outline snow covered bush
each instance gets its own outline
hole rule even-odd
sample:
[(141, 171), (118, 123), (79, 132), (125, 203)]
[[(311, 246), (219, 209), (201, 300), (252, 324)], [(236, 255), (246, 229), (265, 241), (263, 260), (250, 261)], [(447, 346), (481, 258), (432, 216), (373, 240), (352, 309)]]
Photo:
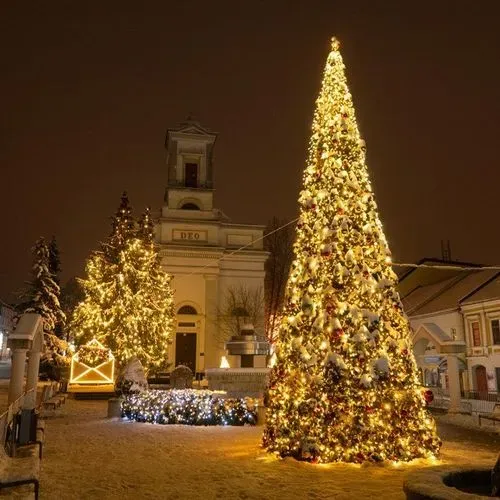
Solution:
[(126, 364), (119, 373), (115, 383), (115, 393), (119, 396), (124, 396), (136, 393), (140, 393), (148, 389), (148, 384), (144, 369), (140, 361), (137, 357), (132, 357)]

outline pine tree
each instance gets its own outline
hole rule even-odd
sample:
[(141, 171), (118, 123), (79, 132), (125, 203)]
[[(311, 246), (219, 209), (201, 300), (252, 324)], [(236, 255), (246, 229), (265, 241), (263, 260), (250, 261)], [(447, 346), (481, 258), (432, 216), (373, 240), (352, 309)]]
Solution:
[(147, 206), (139, 221), (137, 233), (137, 237), (149, 245), (153, 245), (154, 241), (154, 225), (153, 221), (151, 217), (150, 208)]
[(86, 279), (81, 280), (86, 298), (76, 307), (73, 315), (72, 332), (80, 344), (95, 338), (111, 350), (121, 365), (135, 355), (147, 370), (160, 370), (168, 366), (168, 346), (171, 341), (174, 322), (174, 308), (173, 295), (170, 285), (171, 278), (162, 270), (159, 256), (154, 247), (137, 238), (130, 238), (125, 242), (125, 246), (118, 254), (115, 262), (109, 261), (103, 252), (96, 252), (87, 262)]
[(50, 254), (49, 249), (43, 237), (37, 240), (33, 250), (34, 261), (32, 269), (32, 279), (29, 284), (29, 288), (26, 294), (27, 301), (24, 303), (23, 312), (27, 313), (33, 312), (41, 315), (44, 321), (44, 330), (48, 332), (53, 332), (57, 323), (64, 323), (65, 316), (59, 304), (60, 290), (50, 269)]
[[(49, 266), (49, 270), (55, 283), (60, 287), (60, 276), (61, 270), (60, 253), (55, 236), (53, 236), (48, 246), (49, 256), (49, 261), (48, 259)], [(60, 319), (56, 322), (54, 328), (54, 332), (57, 337), (62, 338), (64, 334), (64, 328), (65, 322)], [(60, 299), (60, 293), (59, 296)]]
[(107, 259), (111, 261), (116, 261), (119, 253), (125, 246), (127, 241), (134, 236), (135, 229), (134, 220), (132, 216), (132, 209), (130, 205), (127, 193), (124, 191), (122, 195), (120, 204), (114, 217), (112, 217), (112, 231), (107, 242), (103, 246), (103, 250)]
[(405, 461), (438, 453), (440, 445), (433, 420), (428, 413), (418, 383), (417, 368), (412, 352), (409, 324), (396, 289), (397, 278), (391, 267), (390, 253), (377, 210), (365, 160), (365, 147), (358, 130), (351, 95), (348, 89), (338, 42), (333, 38), (314, 115), (308, 158), (299, 199), (300, 217), (297, 225), (294, 258), (286, 292), (283, 321), (277, 345), (277, 361), (272, 371), (268, 393), (269, 407), (263, 442), (267, 449), (282, 456), (290, 456), (322, 462), (340, 461), (353, 462), (388, 460)]
[(61, 270), (60, 253), (57, 242), (55, 236), (53, 236), (48, 246), (49, 254), (49, 270), (56, 284), (60, 287), (60, 276)]
[(60, 297), (61, 307), (66, 316), (66, 321), (71, 324), (71, 320), (74, 311), (77, 305), (84, 299), (84, 295), (82, 287), (80, 283), (76, 277), (71, 277), (65, 284), (61, 289), (61, 295)]
[(61, 368), (66, 367), (70, 359), (66, 357), (68, 345), (55, 334), (59, 325), (61, 330), (65, 323), (66, 317), (60, 306), (60, 289), (50, 269), (50, 251), (43, 237), (39, 238), (33, 248), (34, 261), (32, 269), (32, 279), (29, 284), (29, 288), (25, 295), (26, 300), (23, 305), (22, 312), (40, 314), (43, 319), (44, 331), (44, 351), (40, 361), (41, 371), (45, 372), (51, 379), (59, 379), (61, 375)]

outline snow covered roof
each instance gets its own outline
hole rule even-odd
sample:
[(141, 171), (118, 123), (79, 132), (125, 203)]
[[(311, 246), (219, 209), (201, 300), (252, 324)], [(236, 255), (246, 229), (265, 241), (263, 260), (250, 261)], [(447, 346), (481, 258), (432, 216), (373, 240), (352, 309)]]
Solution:
[(413, 290), (405, 297), (402, 300), (405, 312), (409, 315), (415, 310), (422, 306), (436, 296), (444, 289), (452, 284), (458, 278), (453, 277), (448, 279), (431, 284), (422, 286), (419, 286)]
[(500, 299), (500, 276), (497, 276), (496, 278), (485, 284), (481, 288), (477, 289), (474, 293), (468, 296), (461, 304), (470, 304), (478, 302), (491, 300)]
[(442, 342), (444, 341), (448, 341), (452, 340), (449, 335), (446, 334), (439, 326), (434, 323), (423, 323), (423, 326), (431, 333), (436, 337)]
[[(418, 287), (430, 285), (461, 275), (463, 273), (456, 267), (481, 267), (477, 264), (457, 261), (446, 261), (441, 259), (431, 258), (424, 258), (416, 263), (420, 265), (439, 266), (439, 268), (425, 267), (411, 268), (400, 274), (399, 283), (399, 292), (401, 297), (405, 297), (414, 291)], [(450, 269), (445, 269), (444, 266), (450, 266)]]
[(458, 309), (460, 303), (490, 280), (499, 274), (499, 271), (486, 270), (484, 271), (475, 271), (463, 272), (458, 276), (450, 280), (446, 280), (446, 284), (436, 295), (425, 302), (420, 306), (418, 306), (407, 312), (413, 316), (433, 313), (453, 309)]

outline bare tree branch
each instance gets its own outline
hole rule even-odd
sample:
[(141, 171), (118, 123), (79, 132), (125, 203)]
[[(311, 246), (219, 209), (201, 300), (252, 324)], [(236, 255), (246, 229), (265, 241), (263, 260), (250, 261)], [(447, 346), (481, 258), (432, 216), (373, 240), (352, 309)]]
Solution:
[(286, 224), (288, 221), (273, 217), (266, 229), (266, 233), (269, 234), (264, 240), (265, 249), (271, 253), (266, 263), (265, 292), (265, 309), (266, 335), (269, 342), (273, 345), (276, 339), (277, 332), (281, 321), (281, 309), (283, 304), (285, 289), (293, 256), (293, 243), (295, 236), (295, 229), (294, 225), (289, 225), (278, 231), (274, 232), (276, 229)]
[(264, 331), (264, 293), (262, 287), (252, 288), (244, 284), (228, 287), (217, 309), (216, 321), (217, 325), (217, 340), (222, 343), (227, 341), (232, 336), (239, 335), (242, 328), (245, 324), (252, 324), (256, 331)]

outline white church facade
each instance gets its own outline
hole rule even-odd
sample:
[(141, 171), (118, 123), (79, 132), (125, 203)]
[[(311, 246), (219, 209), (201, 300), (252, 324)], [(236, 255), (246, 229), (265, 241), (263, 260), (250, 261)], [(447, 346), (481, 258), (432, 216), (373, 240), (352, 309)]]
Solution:
[[(263, 246), (263, 237), (264, 226), (232, 223), (224, 213), (213, 206), (214, 188), (214, 176), (213, 153), (217, 135), (202, 127), (199, 123), (189, 120), (177, 128), (168, 130), (165, 144), (167, 151), (167, 185), (164, 202), (155, 230), (163, 266), (168, 273), (172, 274), (176, 315), (176, 326), (169, 354), (172, 368), (180, 364), (188, 366), (196, 373), (201, 374), (207, 369), (219, 367), (222, 358), (226, 353), (217, 322), (217, 312), (222, 309), (228, 290), (243, 287), (248, 290), (264, 290), (264, 265), (268, 255)], [(262, 319), (256, 327), (256, 333), (262, 337), (264, 320), (262, 311)], [(230, 359), (231, 367), (237, 367), (238, 358)]]

